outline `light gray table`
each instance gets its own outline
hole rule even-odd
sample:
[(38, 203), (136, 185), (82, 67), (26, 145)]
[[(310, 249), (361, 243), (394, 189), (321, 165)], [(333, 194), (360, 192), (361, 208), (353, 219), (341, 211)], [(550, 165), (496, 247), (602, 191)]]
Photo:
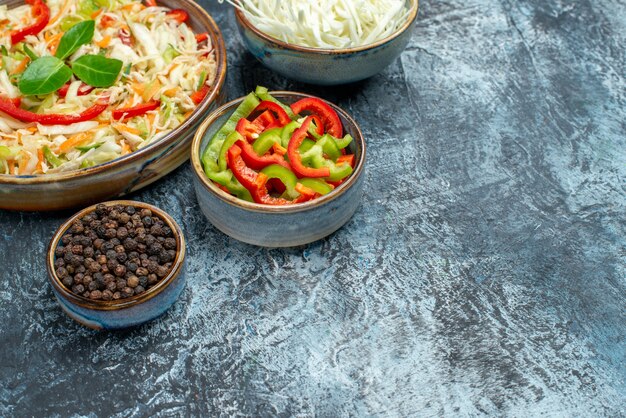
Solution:
[(131, 196), (167, 209), (183, 226), (189, 243), (188, 285), (180, 301), (163, 317), (138, 329), (119, 333), (98, 333), (80, 327), (62, 313), (45, 278), (44, 253), (53, 231), (69, 214), (0, 213), (0, 416), (112, 416), (116, 417), (249, 415), (350, 416), (626, 416), (625, 328), (626, 298), (625, 186), (626, 168), (626, 5), (623, 0), (576, 1), (512, 0), (423, 1), (417, 26), (406, 52), (383, 73), (362, 83), (338, 88), (321, 88), (292, 82), (268, 72), (244, 50), (227, 7), (203, 0), (222, 29), (228, 48), (228, 97), (237, 98), (260, 84), (273, 89), (304, 91), (321, 96), (346, 108), (361, 125), (369, 146), (365, 198), (353, 219), (333, 236), (307, 247), (284, 250), (260, 249), (231, 240), (207, 223), (197, 207), (188, 163), (153, 186)]

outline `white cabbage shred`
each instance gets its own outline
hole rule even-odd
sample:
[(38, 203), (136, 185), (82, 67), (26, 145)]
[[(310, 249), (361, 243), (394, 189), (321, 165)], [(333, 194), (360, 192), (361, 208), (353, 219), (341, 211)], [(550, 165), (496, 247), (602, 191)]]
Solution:
[(360, 47), (374, 43), (395, 33), (408, 18), (409, 11), (406, 0), (327, 0), (305, 1), (279, 0), (225, 0), (242, 11), (254, 26), (266, 34), (287, 43), (308, 47), (331, 49)]

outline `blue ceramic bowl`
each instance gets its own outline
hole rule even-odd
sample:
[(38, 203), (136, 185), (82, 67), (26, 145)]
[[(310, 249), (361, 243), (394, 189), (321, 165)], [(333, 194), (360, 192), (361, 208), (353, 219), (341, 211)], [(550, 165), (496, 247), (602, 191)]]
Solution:
[(329, 49), (305, 47), (286, 43), (268, 35), (256, 28), (239, 9), (235, 9), (235, 13), (237, 24), (245, 45), (253, 55), (266, 66), (276, 72), (286, 77), (308, 83), (322, 85), (333, 85), (349, 83), (365, 79), (374, 75), (381, 71), (391, 63), (405, 48), (411, 36), (411, 29), (414, 25), (418, 14), (418, 0), (406, 0), (410, 11), (406, 22), (392, 35), (375, 43), (360, 47), (340, 49)]
[(116, 201), (103, 202), (106, 206), (119, 205), (130, 205), (140, 209), (148, 208), (166, 223), (174, 232), (177, 243), (177, 254), (170, 272), (154, 286), (148, 289), (144, 293), (129, 298), (107, 301), (89, 299), (75, 294), (65, 287), (56, 274), (54, 266), (55, 256), (54, 251), (59, 244), (63, 235), (71, 226), (74, 221), (95, 210), (96, 205), (91, 206), (79, 212), (66, 221), (57, 231), (52, 239), (48, 248), (47, 261), (48, 276), (55, 296), (66, 314), (81, 324), (90, 328), (98, 330), (108, 330), (121, 329), (136, 326), (156, 318), (164, 313), (179, 297), (186, 283), (185, 272), (185, 241), (180, 227), (168, 214), (153, 206), (142, 202), (120, 200)]
[[(364, 179), (363, 174), (366, 155), (366, 145), (358, 126), (348, 114), (335, 105), (328, 103), (338, 114), (342, 122), (345, 132), (351, 134), (354, 140), (349, 146), (349, 151), (355, 154), (355, 171), (341, 184), (330, 193), (308, 202), (286, 206), (272, 206), (253, 203), (239, 199), (223, 191), (205, 176), (201, 162), (201, 155), (213, 135), (226, 121), (243, 99), (239, 98), (212, 112), (198, 130), (192, 143), (191, 157), (196, 195), (201, 209), (209, 221), (217, 228), (231, 237), (250, 244), (267, 247), (288, 247), (306, 244), (318, 240), (331, 234), (347, 222), (357, 209), (361, 199)], [(292, 103), (305, 97), (312, 97), (301, 93), (285, 92), (272, 92), (271, 94), (285, 103)]]

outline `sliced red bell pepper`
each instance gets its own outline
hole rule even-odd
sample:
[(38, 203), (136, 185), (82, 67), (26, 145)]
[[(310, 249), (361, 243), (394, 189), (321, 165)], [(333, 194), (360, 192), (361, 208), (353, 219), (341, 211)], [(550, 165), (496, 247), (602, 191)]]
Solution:
[(268, 154), (260, 156), (255, 152), (251, 144), (246, 141), (239, 140), (235, 143), (241, 148), (241, 156), (248, 167), (249, 167), (255, 170), (261, 170), (266, 167), (273, 164), (277, 164), (289, 169), (290, 169), (290, 166), (280, 154)]
[(107, 27), (113, 26), (117, 19), (113, 18), (110, 16), (106, 14), (102, 16), (100, 20), (100, 26), (104, 28), (109, 28)]
[(315, 115), (311, 115), (314, 123), (317, 129), (316, 130), (317, 134), (319, 135), (323, 135), (324, 133), (324, 125), (322, 121), (319, 116)]
[(312, 97), (299, 100), (290, 106), (293, 112), (297, 114), (306, 111), (320, 118), (324, 127), (324, 131), (337, 138), (341, 138), (343, 135), (343, 130), (340, 118), (334, 110), (326, 103), (320, 99)]
[(47, 5), (41, 0), (26, 0), (26, 3), (31, 5), (32, 7), (31, 11), (36, 20), (33, 24), (24, 28), (15, 30), (11, 32), (11, 43), (14, 45), (22, 41), (27, 35), (36, 35), (44, 29), (50, 20), (50, 11)]
[(352, 168), (354, 168), (355, 158), (354, 154), (350, 154), (348, 155), (343, 155), (337, 158), (336, 162), (337, 164), (345, 162), (349, 164)]
[(262, 127), (265, 131), (269, 126), (274, 125), (277, 121), (277, 120), (268, 109), (257, 116), (252, 122), (253, 123), (257, 125)]
[(145, 3), (147, 7), (156, 7), (157, 5), (156, 0), (146, 0)]
[(21, 104), (21, 99), (20, 97), (10, 98), (4, 97), (0, 97), (2, 99), (4, 99), (10, 101), (15, 107), (19, 107)]
[(284, 109), (277, 103), (265, 100), (260, 102), (260, 103), (254, 111), (257, 112), (261, 112), (269, 110), (275, 115), (280, 124), (281, 125), (277, 125), (281, 127), (291, 122), (290, 118)]
[(124, 117), (129, 118), (142, 115), (149, 111), (157, 109), (160, 105), (160, 101), (152, 101), (141, 104), (132, 107), (117, 109), (113, 111), (113, 119), (120, 119)]
[(299, 152), (299, 148), (303, 141), (307, 137), (308, 130), (312, 117), (308, 115), (301, 126), (301, 127), (295, 130), (288, 144), (287, 152), (292, 169), (297, 176), (302, 177), (313, 177), (311, 178), (328, 177), (330, 174), (330, 169), (327, 167), (313, 168), (305, 166), (302, 162), (301, 156)]
[(292, 203), (303, 203), (303, 202), (311, 200), (318, 196), (318, 194), (313, 190), (312, 189), (305, 186), (300, 183), (296, 183), (295, 190), (300, 194), (297, 198), (292, 201)]
[(270, 196), (266, 186), (268, 180), (268, 176), (262, 173), (258, 173), (246, 165), (241, 155), (242, 151), (239, 146), (233, 145), (228, 151), (228, 164), (236, 179), (245, 187), (249, 190), (253, 198), (256, 203), (272, 205), (287, 205), (293, 202), (282, 198), (277, 198)]
[(269, 191), (275, 191), (280, 194), (284, 193), (286, 191), (286, 187), (280, 179), (276, 178), (270, 178), (267, 183), (267, 187)]
[(187, 21), (189, 17), (188, 13), (185, 10), (181, 9), (173, 9), (166, 13), (167, 17), (171, 17), (174, 19), (180, 24)]
[[(84, 83), (81, 83), (80, 87), (79, 87), (77, 92), (77, 96), (83, 96), (88, 94), (95, 88)], [(57, 90), (58, 95), (61, 97), (66, 97), (67, 94), (71, 83), (67, 83)]]
[(208, 38), (208, 33), (206, 32), (202, 33), (200, 33), (195, 35), (196, 42), (199, 43), (200, 43), (207, 40)]
[(254, 119), (252, 122), (245, 118), (241, 118), (234, 129), (250, 142), (254, 141), (260, 133), (268, 129), (276, 123), (276, 120), (270, 112), (266, 110)]
[(29, 123), (36, 122), (45, 125), (67, 125), (79, 122), (86, 121), (93, 119), (103, 112), (109, 106), (100, 101), (93, 105), (89, 108), (77, 115), (55, 114), (37, 114), (17, 107), (10, 99), (0, 98), (0, 111), (20, 121)]
[(190, 95), (191, 100), (197, 105), (199, 105), (204, 99), (207, 95), (210, 90), (210, 86), (206, 84), (204, 84), (201, 88)]
[(241, 118), (237, 124), (235, 128), (236, 132), (242, 135), (248, 141), (252, 142), (256, 138), (252, 135), (257, 135), (262, 132), (263, 128), (257, 125), (245, 118)]

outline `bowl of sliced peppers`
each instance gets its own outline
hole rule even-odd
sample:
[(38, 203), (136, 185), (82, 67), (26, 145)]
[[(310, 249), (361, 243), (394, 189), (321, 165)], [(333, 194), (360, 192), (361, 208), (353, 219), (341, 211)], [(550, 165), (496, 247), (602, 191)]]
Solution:
[(362, 195), (363, 172), (366, 154), (365, 141), (356, 123), (347, 113), (338, 107), (319, 98), (296, 92), (269, 92), (265, 87), (258, 87), (255, 91), (246, 96), (228, 103), (211, 113), (195, 134), (191, 155), (196, 193), (201, 210), (213, 225), (226, 234), (243, 242), (266, 247), (286, 247), (307, 244), (331, 234), (347, 222), (357, 209)]

